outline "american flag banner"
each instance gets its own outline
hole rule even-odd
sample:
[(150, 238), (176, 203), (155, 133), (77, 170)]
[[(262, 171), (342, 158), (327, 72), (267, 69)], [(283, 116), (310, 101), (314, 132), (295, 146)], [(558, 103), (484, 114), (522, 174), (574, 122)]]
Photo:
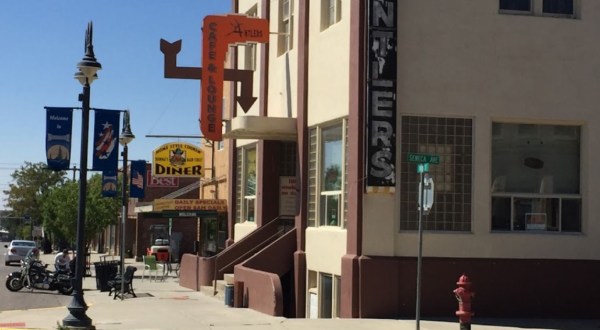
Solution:
[(101, 171), (111, 170), (116, 172), (118, 167), (118, 149), (119, 125), (120, 111), (95, 109), (94, 137), (93, 158), (93, 166), (92, 170)]
[(146, 183), (145, 181), (146, 179), (146, 161), (141, 160), (139, 161), (131, 161), (130, 189), (130, 197), (135, 198), (144, 198), (145, 194), (144, 195)]

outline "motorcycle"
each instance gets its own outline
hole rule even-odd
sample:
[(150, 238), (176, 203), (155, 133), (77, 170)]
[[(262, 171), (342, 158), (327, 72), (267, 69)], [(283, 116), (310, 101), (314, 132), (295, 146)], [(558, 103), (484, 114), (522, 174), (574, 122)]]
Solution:
[(21, 261), (21, 270), (8, 274), (6, 281), (6, 288), (14, 293), (24, 288), (54, 291), (56, 290), (64, 295), (70, 295), (73, 291), (73, 286), (71, 282), (72, 276), (71, 272), (66, 269), (58, 269), (53, 272), (46, 269), (47, 265), (45, 265), (35, 257), (35, 254), (28, 254), (25, 259)]

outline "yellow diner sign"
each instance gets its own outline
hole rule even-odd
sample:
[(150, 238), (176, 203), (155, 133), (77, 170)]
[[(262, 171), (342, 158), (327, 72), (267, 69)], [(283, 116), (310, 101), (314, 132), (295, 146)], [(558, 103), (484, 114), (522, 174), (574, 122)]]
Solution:
[(204, 158), (203, 151), (198, 147), (192, 144), (186, 143), (167, 143), (159, 147), (153, 151), (153, 156), (152, 175), (156, 177), (204, 177), (204, 168), (203, 170)]
[(188, 211), (213, 210), (220, 212), (227, 212), (227, 200), (219, 199), (155, 199), (153, 202), (153, 211), (158, 212), (167, 210)]

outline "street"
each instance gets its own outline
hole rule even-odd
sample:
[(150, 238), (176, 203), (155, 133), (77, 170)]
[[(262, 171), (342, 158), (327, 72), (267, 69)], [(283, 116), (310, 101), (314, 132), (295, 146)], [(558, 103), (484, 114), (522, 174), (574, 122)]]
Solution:
[[(0, 253), (2, 261), (0, 265), (0, 277), (1, 281), (0, 290), (0, 311), (32, 309), (37, 308), (46, 308), (63, 306), (67, 306), (71, 300), (71, 296), (65, 296), (55, 291), (32, 290), (23, 289), (18, 292), (12, 292), (7, 289), (5, 285), (6, 278), (9, 273), (20, 270), (20, 265), (13, 263), (9, 266), (4, 266), (4, 255), (6, 248), (3, 246), (8, 244), (10, 242), (0, 242)], [(54, 269), (51, 264), (48, 269)]]

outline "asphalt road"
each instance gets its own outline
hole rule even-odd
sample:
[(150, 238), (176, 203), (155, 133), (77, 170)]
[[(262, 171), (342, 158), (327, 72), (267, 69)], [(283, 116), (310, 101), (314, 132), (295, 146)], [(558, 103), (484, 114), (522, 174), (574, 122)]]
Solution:
[[(62, 306), (66, 306), (71, 302), (72, 298), (61, 294), (56, 291), (33, 290), (33, 291), (24, 288), (18, 292), (12, 292), (7, 289), (5, 285), (7, 275), (11, 272), (20, 270), (20, 266), (13, 262), (10, 266), (5, 266), (4, 261), (4, 254), (7, 249), (3, 246), (8, 244), (8, 242), (0, 242), (0, 249), (1, 260), (0, 265), (0, 311), (13, 310), (18, 310), (55, 307)], [(50, 265), (51, 269), (54, 266)]]

